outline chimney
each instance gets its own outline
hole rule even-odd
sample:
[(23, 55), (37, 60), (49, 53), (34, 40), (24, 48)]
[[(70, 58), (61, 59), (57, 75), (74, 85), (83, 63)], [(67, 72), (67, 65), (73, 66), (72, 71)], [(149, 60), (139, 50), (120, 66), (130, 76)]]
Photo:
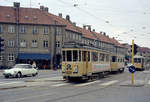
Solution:
[(73, 25), (76, 26), (76, 22), (73, 22)]
[(60, 15), (58, 16), (62, 18), (62, 13), (57, 14)]
[(45, 6), (44, 11), (48, 12), (50, 10), (48, 9), (50, 8), (46, 7)]
[(44, 6), (40, 6), (40, 10), (44, 11)]
[(83, 28), (86, 29), (86, 25), (83, 25)]
[(106, 36), (106, 33), (104, 32), (103, 31), (103, 35)]
[(66, 15), (66, 20), (70, 21), (70, 16), (68, 15)]
[(20, 2), (14, 2), (14, 6), (15, 8), (19, 8), (20, 6)]
[(88, 29), (90, 32), (91, 30), (91, 26), (89, 24)]

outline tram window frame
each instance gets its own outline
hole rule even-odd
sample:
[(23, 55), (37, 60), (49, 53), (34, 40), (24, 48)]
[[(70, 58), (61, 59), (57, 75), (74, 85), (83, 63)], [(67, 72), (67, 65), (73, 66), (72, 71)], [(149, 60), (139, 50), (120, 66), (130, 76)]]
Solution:
[(137, 63), (137, 58), (134, 58), (134, 62)]
[(86, 61), (86, 52), (88, 52), (88, 63), (90, 60), (90, 52), (88, 51), (82, 51), (82, 61)]
[[(67, 50), (66, 53), (67, 57), (67, 61), (71, 61), (70, 62), (72, 61), (72, 50)], [(71, 52), (70, 54), (67, 52)], [(69, 54), (69, 55), (68, 56), (68, 54)]]
[(106, 61), (105, 60), (105, 54), (101, 53), (99, 53), (99, 60), (102, 62)]
[(80, 50), (78, 51), (79, 57), (79, 61), (81, 61), (81, 51)]
[(109, 55), (106, 54), (105, 56), (106, 58), (106, 62), (109, 62)]
[(78, 50), (73, 50), (73, 61), (78, 61)]
[(98, 52), (92, 52), (92, 61), (97, 62), (98, 60)]
[(137, 59), (138, 63), (141, 63), (141, 58), (139, 58)]
[(116, 56), (112, 56), (112, 62), (116, 62), (117, 61), (117, 57)]
[(66, 51), (62, 51), (62, 55), (63, 61), (66, 61)]

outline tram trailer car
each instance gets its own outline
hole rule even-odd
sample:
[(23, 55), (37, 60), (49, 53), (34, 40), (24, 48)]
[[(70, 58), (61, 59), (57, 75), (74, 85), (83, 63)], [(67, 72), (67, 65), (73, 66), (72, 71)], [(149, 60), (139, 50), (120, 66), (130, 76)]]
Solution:
[(124, 60), (124, 58), (125, 60), (124, 55), (118, 54), (116, 55), (112, 55), (111, 58), (110, 67), (111, 65), (111, 72), (120, 72), (120, 73), (124, 72), (125, 63)]
[(136, 69), (137, 70), (141, 70), (141, 71), (145, 69), (146, 66), (145, 61), (145, 57), (139, 55), (135, 55), (134, 58), (134, 65)]
[(123, 56), (122, 57), (122, 61), (121, 63), (116, 61), (117, 59), (118, 58), (116, 54), (116, 60), (113, 62), (112, 63), (113, 56), (107, 52), (102, 51), (98, 49), (94, 48), (91, 49), (90, 47), (82, 47), (80, 48), (63, 48), (62, 51), (62, 57), (63, 59), (62, 64), (62, 68), (63, 78), (67, 80), (78, 79), (82, 79), (82, 80), (86, 79), (90, 79), (96, 76), (96, 77), (100, 77), (104, 75), (104, 73), (114, 71), (118, 71), (122, 72), (124, 71)]

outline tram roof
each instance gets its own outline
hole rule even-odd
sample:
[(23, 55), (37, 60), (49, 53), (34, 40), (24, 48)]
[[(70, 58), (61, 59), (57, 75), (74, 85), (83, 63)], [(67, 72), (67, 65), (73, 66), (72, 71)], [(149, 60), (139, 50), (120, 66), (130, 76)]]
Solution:
[(66, 44), (62, 47), (64, 48), (68, 48), (72, 49), (70, 48), (75, 49), (73, 48), (83, 49), (84, 48), (85, 49), (96, 50), (108, 52), (111, 53), (109, 51), (103, 50), (99, 48), (97, 48), (91, 45), (92, 46), (89, 46), (87, 45), (74, 42), (70, 42), (68, 43), (64, 43)]

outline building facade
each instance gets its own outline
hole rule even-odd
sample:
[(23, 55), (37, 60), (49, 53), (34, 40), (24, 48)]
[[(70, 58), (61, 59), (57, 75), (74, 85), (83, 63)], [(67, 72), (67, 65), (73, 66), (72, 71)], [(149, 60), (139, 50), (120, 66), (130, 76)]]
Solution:
[(65, 43), (71, 41), (76, 42), (90, 46), (93, 46), (102, 50), (104, 50), (112, 54), (121, 53), (125, 53), (125, 48), (120, 45), (117, 40), (108, 37), (105, 32), (96, 33), (95, 30), (91, 30), (91, 26), (89, 25), (84, 25), (83, 28), (75, 25), (77, 24), (73, 22), (72, 22), (69, 15), (66, 15), (66, 18), (63, 18), (61, 13), (57, 16), (52, 14), (48, 12), (48, 8), (43, 6), (40, 7), (40, 9), (36, 8), (24, 8), (20, 7), (20, 3), (14, 3), (13, 7), (0, 6), (0, 37), (4, 39), (4, 51), (1, 53), (0, 58), (0, 65), (3, 66), (12, 66), (16, 63), (31, 63), (36, 60), (38, 68), (43, 68), (43, 65), (46, 65), (48, 69), (49, 68), (53, 68), (53, 64), (54, 64), (58, 65), (61, 61), (61, 50)]

